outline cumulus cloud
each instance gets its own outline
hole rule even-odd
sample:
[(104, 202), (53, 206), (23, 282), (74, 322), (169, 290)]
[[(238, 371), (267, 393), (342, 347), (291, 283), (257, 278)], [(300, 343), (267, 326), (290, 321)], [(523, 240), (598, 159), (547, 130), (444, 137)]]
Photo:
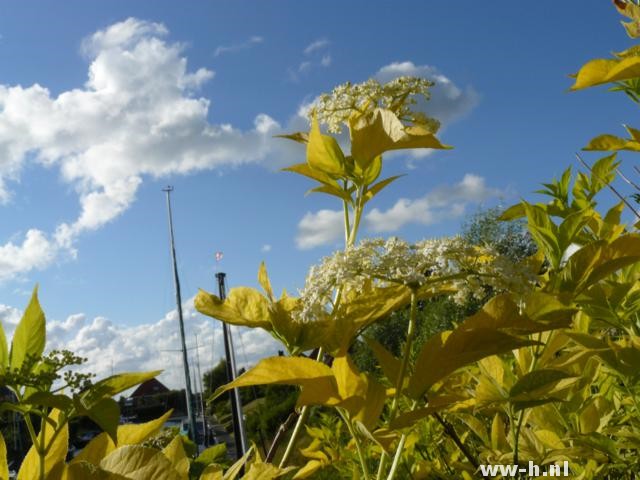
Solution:
[[(384, 211), (377, 208), (372, 209), (365, 217), (364, 226), (370, 231), (377, 233), (396, 231), (409, 224), (431, 225), (446, 219), (459, 217), (464, 214), (469, 204), (477, 204), (502, 194), (501, 190), (486, 186), (485, 178), (472, 174), (466, 174), (461, 181), (453, 185), (444, 185), (434, 189), (419, 199), (400, 199), (391, 207)], [(343, 212), (338, 210), (321, 210), (315, 213), (308, 212), (299, 222), (296, 244), (299, 249), (309, 249), (323, 245), (330, 245), (336, 243), (343, 234)]]
[(261, 252), (262, 252), (266, 253), (271, 251), (272, 249), (272, 245), (268, 244), (264, 244), (261, 248)]
[(308, 211), (298, 224), (298, 233), (295, 240), (297, 248), (304, 250), (313, 248), (322, 245), (329, 245), (335, 243), (343, 234), (343, 212), (324, 209), (314, 213)]
[[(121, 326), (102, 316), (90, 319), (83, 314), (73, 314), (62, 321), (50, 320), (47, 325), (47, 351), (55, 349), (67, 349), (89, 360), (80, 370), (93, 373), (102, 378), (114, 372), (164, 370), (159, 379), (171, 388), (184, 388), (184, 374), (180, 354), (180, 340), (177, 312), (173, 309), (161, 319), (155, 322), (133, 326)], [(195, 336), (198, 335), (199, 355), (202, 373), (224, 356), (221, 322), (201, 315), (193, 308), (193, 298), (183, 303), (183, 314), (192, 376), (195, 368)], [(261, 358), (276, 354), (281, 345), (263, 330), (231, 327), (238, 365), (242, 367), (253, 365)], [(9, 342), (23, 312), (13, 307), (0, 304), (0, 318)]]
[(217, 57), (223, 54), (228, 53), (233, 53), (241, 50), (245, 50), (250, 48), (258, 44), (263, 43), (264, 39), (260, 36), (253, 36), (241, 43), (226, 46), (222, 45), (217, 47), (214, 52), (214, 56)]
[(473, 174), (466, 174), (461, 181), (451, 186), (442, 186), (435, 189), (420, 198), (412, 200), (403, 198), (398, 200), (392, 207), (385, 211), (374, 208), (366, 216), (366, 227), (373, 232), (390, 232), (395, 231), (409, 224), (431, 225), (442, 220), (459, 217), (465, 213), (467, 205), (471, 203), (477, 204), (501, 194), (500, 190), (486, 186), (484, 178)]
[(374, 77), (383, 82), (387, 82), (401, 76), (414, 76), (427, 78), (435, 82), (435, 86), (431, 89), (431, 99), (427, 102), (421, 101), (416, 108), (425, 110), (429, 115), (436, 118), (441, 122), (443, 127), (447, 126), (462, 118), (477, 106), (479, 100), (479, 96), (472, 86), (468, 86), (464, 89), (458, 86), (450, 79), (439, 71), (436, 67), (427, 65), (416, 65), (411, 61), (394, 62), (381, 68)]
[[(183, 45), (167, 41), (168, 31), (164, 25), (131, 18), (90, 35), (82, 43), (82, 50), (89, 62), (87, 81), (83, 86), (54, 95), (43, 86), (0, 85), (0, 201), (9, 202), (11, 182), (19, 179), (22, 170), (28, 161), (59, 169), (62, 179), (73, 187), (79, 197), (80, 211), (76, 220), (60, 224), (51, 234), (32, 228), (21, 238), (0, 246), (0, 281), (37, 269), (45, 268), (64, 254), (75, 255), (74, 242), (83, 232), (97, 229), (115, 219), (131, 205), (144, 178), (188, 173), (228, 165), (263, 161), (272, 148), (279, 148), (270, 137), (281, 130), (280, 125), (266, 114), (256, 115), (253, 129), (241, 131), (228, 124), (215, 125), (208, 122), (209, 101), (196, 95), (198, 88), (214, 77), (214, 72), (206, 68), (188, 69)], [(260, 43), (259, 37), (253, 37), (249, 43)]]

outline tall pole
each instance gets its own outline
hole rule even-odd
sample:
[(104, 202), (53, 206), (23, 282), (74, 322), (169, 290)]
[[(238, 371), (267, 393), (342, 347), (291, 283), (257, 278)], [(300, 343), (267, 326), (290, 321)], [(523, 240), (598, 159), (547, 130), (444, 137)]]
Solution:
[(189, 423), (189, 438), (197, 444), (197, 431), (196, 422), (193, 410), (192, 399), (191, 379), (190, 378), (184, 327), (180, 286), (176, 258), (171, 206), (170, 195), (174, 187), (168, 186), (162, 190), (166, 192), (170, 239), (170, 245), (172, 260), (178, 317), (180, 330), (182, 355), (185, 379), (185, 390), (187, 414)]
[[(196, 349), (196, 363), (199, 382), (199, 387), (200, 393), (199, 397), (200, 409), (202, 415), (202, 419), (203, 431), (205, 441), (205, 445), (207, 445), (208, 434), (207, 433), (207, 425), (203, 397), (204, 393), (202, 381), (202, 376), (200, 367), (199, 352), (198, 336), (196, 333), (195, 337)], [(198, 384), (196, 383), (195, 387), (198, 388)]]
[[(241, 401), (238, 388), (235, 388), (230, 391), (231, 407), (237, 458), (241, 458), (247, 450), (247, 440), (245, 431), (244, 420)], [(226, 359), (227, 375), (230, 382), (235, 380), (237, 371), (236, 367), (235, 354), (229, 325), (223, 321), (223, 335)], [(220, 272), (216, 274), (219, 290), (219, 296), (222, 301), (226, 298), (225, 280), (225, 273)]]

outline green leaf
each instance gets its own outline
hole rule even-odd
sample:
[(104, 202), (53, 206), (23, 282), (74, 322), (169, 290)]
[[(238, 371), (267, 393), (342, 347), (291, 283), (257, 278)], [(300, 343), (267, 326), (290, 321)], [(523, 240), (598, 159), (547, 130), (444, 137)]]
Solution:
[(36, 391), (21, 402), (30, 405), (39, 406), (49, 408), (55, 408), (65, 413), (73, 407), (73, 401), (65, 395), (61, 394), (56, 394), (46, 391)]
[(307, 163), (312, 168), (320, 171), (334, 178), (346, 175), (346, 161), (343, 153), (336, 139), (331, 136), (321, 134), (317, 119), (313, 116), (311, 124), (311, 129), (309, 135), (309, 140), (307, 146)]
[(109, 435), (114, 442), (117, 441), (117, 432), (120, 415), (120, 408), (118, 402), (111, 398), (103, 398), (89, 408), (85, 414), (105, 432)]
[(549, 369), (541, 369), (539, 370), (535, 370), (525, 375), (516, 382), (511, 388), (509, 394), (511, 400), (517, 400), (526, 395), (539, 394), (541, 390), (554, 385), (561, 380), (572, 377), (573, 376), (561, 370)]
[(46, 339), (45, 316), (40, 306), (37, 295), (38, 287), (36, 286), (33, 291), (31, 299), (15, 331), (12, 342), (10, 357), (10, 365), (12, 369), (19, 369), (28, 356), (39, 358), (43, 354)]
[(371, 349), (386, 377), (394, 384), (397, 380), (400, 370), (400, 360), (398, 359), (375, 339), (370, 337), (364, 337), (367, 344)]

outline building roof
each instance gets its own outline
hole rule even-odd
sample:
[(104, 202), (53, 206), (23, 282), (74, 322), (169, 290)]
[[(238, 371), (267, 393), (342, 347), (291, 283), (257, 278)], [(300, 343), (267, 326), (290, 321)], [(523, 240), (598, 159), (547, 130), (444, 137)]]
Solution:
[(133, 393), (128, 397), (131, 398), (140, 397), (154, 395), (169, 392), (169, 389), (156, 379), (152, 377), (152, 379), (146, 381), (139, 385)]

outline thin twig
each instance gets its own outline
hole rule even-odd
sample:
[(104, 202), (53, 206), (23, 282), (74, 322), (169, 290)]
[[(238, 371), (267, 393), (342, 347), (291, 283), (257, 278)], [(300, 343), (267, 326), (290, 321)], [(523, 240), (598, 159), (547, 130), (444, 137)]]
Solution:
[(640, 213), (627, 201), (625, 197), (620, 194), (614, 187), (598, 176), (594, 173), (592, 169), (581, 157), (577, 152), (576, 157), (582, 165), (586, 167), (591, 173), (595, 177), (606, 185), (631, 211), (635, 214), (636, 218), (640, 219)]
[(278, 447), (293, 423), (295, 422), (299, 415), (295, 410), (287, 418), (279, 427), (274, 437), (268, 452), (265, 459), (265, 463), (271, 463), (275, 457)]
[(640, 186), (639, 186), (625, 176), (620, 169), (616, 169), (616, 171), (624, 181), (637, 190), (640, 191)]
[(477, 470), (479, 467), (479, 462), (475, 457), (469, 450), (459, 437), (455, 429), (452, 424), (447, 421), (437, 412), (433, 412), (434, 418), (440, 423), (443, 428), (445, 432), (454, 442), (459, 449), (473, 466)]

